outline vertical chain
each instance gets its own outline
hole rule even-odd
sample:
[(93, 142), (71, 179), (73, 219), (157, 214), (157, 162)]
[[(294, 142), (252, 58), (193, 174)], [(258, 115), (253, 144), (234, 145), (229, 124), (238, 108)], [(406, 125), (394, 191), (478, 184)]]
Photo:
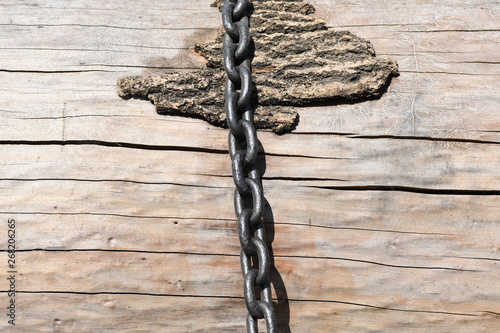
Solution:
[(235, 184), (234, 202), (238, 223), (238, 232), (242, 250), (240, 256), (241, 269), (244, 279), (244, 298), (248, 312), (247, 321), (247, 332), (252, 333), (258, 333), (257, 319), (265, 319), (268, 333), (276, 333), (277, 329), (275, 313), (272, 304), (272, 293), (268, 278), (270, 267), (270, 257), (266, 243), (264, 224), (262, 219), (264, 202), (263, 192), (258, 168), (256, 160), (259, 146), (253, 119), (253, 113), (250, 103), (250, 99), (253, 91), (252, 84), (250, 51), (251, 41), (249, 29), (250, 4), (248, 0), (225, 0), (222, 10), (222, 20), (225, 30), (223, 41), (223, 50), (224, 66), (227, 76), (225, 94), (225, 108), (228, 126), (230, 130), (228, 143), (232, 166), (233, 179)]

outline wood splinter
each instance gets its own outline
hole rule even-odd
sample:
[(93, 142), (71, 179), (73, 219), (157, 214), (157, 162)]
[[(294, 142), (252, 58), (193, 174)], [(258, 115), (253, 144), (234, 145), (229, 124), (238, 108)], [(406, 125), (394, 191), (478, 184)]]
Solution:
[[(255, 113), (255, 126), (259, 129), (270, 129), (279, 134), (285, 133), (294, 129), (299, 119), (296, 107), (324, 103), (333, 103), (359, 101), (376, 98), (383, 93), (391, 78), (399, 74), (396, 62), (391, 59), (377, 58), (370, 42), (347, 31), (328, 30), (323, 20), (308, 16), (315, 11), (313, 5), (300, 1), (275, 1), (253, 0), (253, 8), (251, 34), (254, 42), (255, 54), (252, 61), (254, 84), (252, 102)], [(207, 67), (189, 72), (179, 72), (167, 73), (160, 76), (132, 76), (118, 80), (118, 92), (122, 98), (145, 98), (155, 104), (158, 114), (179, 115), (203, 119), (213, 125), (227, 128), (224, 107), (224, 88), (225, 76), (222, 60), (222, 30), (215, 41), (204, 45), (196, 45), (195, 50), (207, 60)], [(216, 1), (213, 6), (219, 6), (222, 1)]]

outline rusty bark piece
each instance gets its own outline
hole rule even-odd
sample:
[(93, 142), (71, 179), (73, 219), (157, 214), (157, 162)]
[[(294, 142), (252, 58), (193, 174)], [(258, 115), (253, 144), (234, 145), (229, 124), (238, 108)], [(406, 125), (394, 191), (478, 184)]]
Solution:
[[(319, 103), (363, 100), (380, 96), (391, 77), (398, 75), (397, 63), (392, 59), (377, 58), (370, 42), (345, 31), (328, 30), (323, 20), (308, 16), (315, 8), (309, 4), (299, 1), (261, 1), (253, 1), (254, 10), (251, 20), (252, 28), (251, 32), (255, 45), (253, 68), (254, 89), (252, 102), (254, 106), (256, 127), (271, 129), (277, 133), (284, 133), (292, 130), (298, 121), (298, 115), (294, 107)], [(224, 112), (223, 89), (225, 76), (222, 61), (222, 31), (214, 42), (196, 46), (195, 50), (207, 60), (207, 67), (196, 71), (170, 73), (155, 77), (129, 77), (119, 80), (118, 85), (119, 96), (126, 98), (131, 97), (147, 98), (156, 105), (159, 114), (181, 115), (203, 119), (215, 126), (226, 127), (226, 117)], [(220, 7), (221, 2), (217, 1), (213, 4)]]

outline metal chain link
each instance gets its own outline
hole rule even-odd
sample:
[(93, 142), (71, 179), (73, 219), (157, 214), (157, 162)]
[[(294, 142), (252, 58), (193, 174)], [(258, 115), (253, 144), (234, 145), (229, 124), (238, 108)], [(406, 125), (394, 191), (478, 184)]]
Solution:
[[(264, 202), (263, 192), (258, 167), (256, 161), (259, 146), (253, 119), (253, 113), (250, 103), (252, 92), (252, 84), (250, 50), (251, 42), (249, 27), (250, 5), (249, 0), (225, 0), (222, 10), (222, 21), (226, 32), (223, 39), (223, 55), (225, 71), (227, 76), (225, 94), (225, 108), (229, 130), (229, 152), (232, 162), (232, 173), (235, 186), (234, 201), (235, 209), (238, 220), (238, 232), (242, 249), (240, 256), (241, 269), (244, 279), (244, 299), (248, 310), (247, 323), (247, 332), (252, 333), (258, 333), (257, 319), (265, 319), (268, 333), (277, 333), (276, 317), (272, 305), (272, 294), (268, 277), (270, 269), (270, 257), (266, 243), (264, 224), (262, 219)], [(256, 293), (255, 289), (260, 289), (260, 296)]]

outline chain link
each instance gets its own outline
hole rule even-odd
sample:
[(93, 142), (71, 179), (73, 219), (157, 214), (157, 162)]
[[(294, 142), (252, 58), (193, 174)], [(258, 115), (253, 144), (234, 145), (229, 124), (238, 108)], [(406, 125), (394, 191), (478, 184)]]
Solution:
[[(250, 4), (249, 0), (225, 0), (222, 10), (222, 20), (225, 31), (223, 42), (223, 51), (224, 67), (227, 75), (225, 95), (225, 108), (228, 126), (230, 130), (228, 143), (232, 166), (233, 179), (235, 185), (234, 204), (238, 222), (238, 230), (240, 242), (242, 248), (240, 256), (241, 269), (244, 279), (244, 298), (248, 312), (247, 321), (247, 332), (252, 333), (258, 333), (257, 319), (265, 319), (268, 333), (277, 333), (276, 317), (272, 305), (272, 294), (268, 277), (270, 269), (270, 257), (266, 242), (264, 224), (262, 219), (264, 202), (261, 180), (256, 161), (259, 146), (253, 119), (253, 113), (250, 102), (253, 89), (252, 84), (250, 47), (252, 46), (249, 29)], [(260, 289), (260, 294), (256, 293), (255, 289)]]

